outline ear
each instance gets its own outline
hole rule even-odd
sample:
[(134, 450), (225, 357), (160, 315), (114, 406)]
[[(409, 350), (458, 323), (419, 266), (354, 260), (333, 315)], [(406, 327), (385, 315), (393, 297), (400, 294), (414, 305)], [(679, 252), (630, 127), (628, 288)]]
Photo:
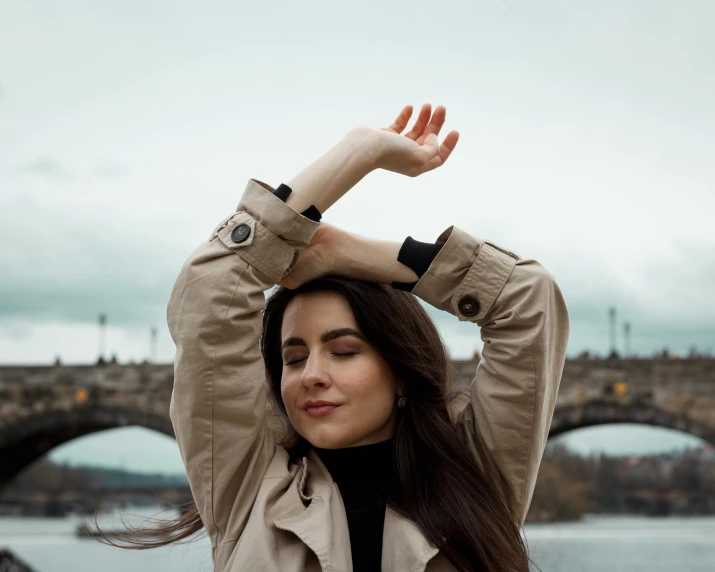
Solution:
[(404, 380), (400, 379), (397, 379), (397, 393), (398, 397), (404, 396), (405, 394), (405, 384)]

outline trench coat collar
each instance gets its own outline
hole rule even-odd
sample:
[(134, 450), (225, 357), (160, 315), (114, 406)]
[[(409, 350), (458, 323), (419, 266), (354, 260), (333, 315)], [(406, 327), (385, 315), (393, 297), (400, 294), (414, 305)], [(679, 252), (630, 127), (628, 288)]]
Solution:
[[(324, 571), (352, 571), (352, 561), (348, 525), (343, 503), (338, 487), (327, 469), (313, 449), (302, 460), (298, 490), (301, 498), (306, 504), (297, 513), (275, 519), (273, 523), (277, 528), (292, 532), (316, 554)], [(439, 551), (421, 532), (415, 523), (399, 514), (388, 506), (386, 510), (383, 535), (382, 570), (389, 571), (422, 572), (431, 558)]]

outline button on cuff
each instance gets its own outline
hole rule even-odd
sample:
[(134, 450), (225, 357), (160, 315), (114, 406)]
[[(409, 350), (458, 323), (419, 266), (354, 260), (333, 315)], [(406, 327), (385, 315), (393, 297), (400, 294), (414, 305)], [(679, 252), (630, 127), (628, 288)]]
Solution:
[(231, 238), (233, 242), (238, 243), (242, 243), (246, 241), (249, 237), (251, 233), (250, 226), (244, 223), (241, 223), (235, 227), (231, 233)]
[(226, 246), (268, 277), (274, 284), (281, 280), (285, 273), (294, 265), (297, 254), (295, 249), (262, 225), (249, 214), (242, 211), (234, 214), (224, 227), (218, 231), (217, 237)]
[(460, 312), (465, 316), (471, 317), (477, 315), (479, 312), (480, 307), (479, 303), (475, 297), (469, 296), (464, 296), (459, 300), (458, 304), (458, 308)]
[(256, 238), (256, 222), (249, 214), (243, 213), (234, 213), (217, 232), (215, 236), (219, 238), (225, 245), (233, 250), (244, 250), (253, 243)]
[(453, 313), (461, 320), (468, 320), (482, 325), (492, 310), (494, 304), (517, 263), (517, 259), (500, 249), (493, 246), (488, 242), (484, 241), (478, 255), (452, 298)]

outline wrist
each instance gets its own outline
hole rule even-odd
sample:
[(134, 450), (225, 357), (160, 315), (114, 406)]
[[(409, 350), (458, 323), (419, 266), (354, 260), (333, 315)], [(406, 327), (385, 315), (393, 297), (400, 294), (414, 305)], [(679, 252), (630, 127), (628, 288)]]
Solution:
[(346, 231), (340, 230), (334, 249), (335, 255), (334, 260), (334, 266), (332, 269), (332, 273), (349, 277), (356, 278), (360, 273), (360, 261), (356, 254), (360, 249), (360, 236)]
[(345, 141), (355, 154), (358, 162), (371, 171), (379, 168), (379, 164), (381, 148), (381, 139), (377, 129), (367, 126), (360, 126), (352, 129), (347, 133), (343, 141)]
[(293, 191), (285, 203), (300, 212), (312, 205), (322, 214), (370, 172), (375, 169), (376, 153), (376, 136), (366, 128), (356, 128), (349, 131), (337, 144), (289, 181), (288, 185)]
[(340, 240), (335, 273), (361, 280), (389, 284), (393, 282), (411, 282), (417, 280), (418, 276), (407, 266), (401, 263), (396, 259), (403, 243), (391, 241), (375, 239), (347, 232), (343, 232)]

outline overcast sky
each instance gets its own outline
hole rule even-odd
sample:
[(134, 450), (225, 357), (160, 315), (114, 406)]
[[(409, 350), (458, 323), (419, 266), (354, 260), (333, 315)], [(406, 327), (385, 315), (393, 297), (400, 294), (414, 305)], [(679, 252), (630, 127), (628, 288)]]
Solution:
[[(0, 2), (0, 363), (94, 362), (98, 352), (98, 313), (108, 314), (107, 354), (116, 353), (120, 361), (145, 359), (150, 351), (150, 327), (158, 327), (158, 360), (170, 362), (175, 352), (165, 322), (166, 301), (181, 264), (222, 218), (234, 211), (249, 177), (277, 185), (290, 179), (357, 125), (387, 126), (405, 105), (446, 105), (447, 119), (442, 135), (459, 129), (459, 145), (445, 166), (414, 179), (387, 172), (372, 172), (325, 215), (325, 220), (361, 234), (400, 241), (407, 235), (430, 242), (451, 224), (541, 262), (558, 279), (571, 316), (570, 357), (585, 349), (605, 354), (608, 349), (608, 306), (617, 306), (619, 351), (623, 349), (622, 322), (632, 322), (632, 351), (647, 357), (664, 347), (684, 355), (692, 345), (705, 352), (715, 350), (715, 223), (715, 78), (713, 73), (715, 4), (708, 1), (561, 1), (359, 2), (244, 3), (127, 1), (99, 2)], [(435, 310), (433, 315), (454, 357), (465, 357), (482, 345), (477, 327)]]

